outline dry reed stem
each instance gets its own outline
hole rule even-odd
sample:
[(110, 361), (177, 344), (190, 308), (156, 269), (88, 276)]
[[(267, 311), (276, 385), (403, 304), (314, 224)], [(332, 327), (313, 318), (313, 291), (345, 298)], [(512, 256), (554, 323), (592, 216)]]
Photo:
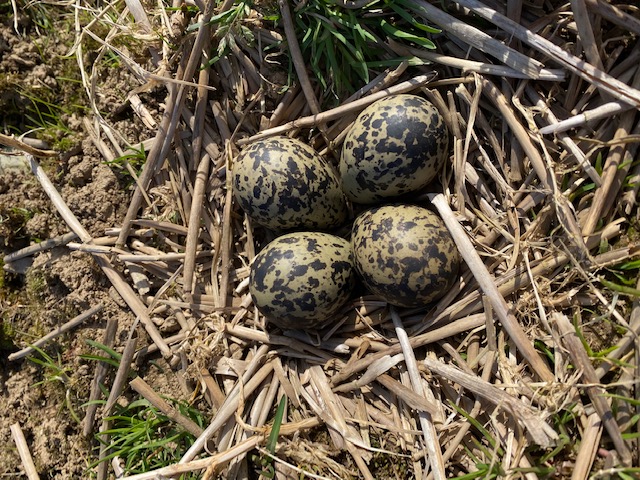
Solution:
[(187, 431), (196, 437), (197, 437), (203, 433), (203, 429), (190, 419), (182, 414), (167, 402), (159, 395), (140, 377), (136, 377), (128, 383), (132, 388), (170, 419), (180, 425)]
[(593, 65), (600, 70), (603, 70), (603, 66), (597, 46), (596, 40), (587, 9), (585, 0), (571, 0), (571, 8), (573, 13), (573, 17), (578, 29), (578, 38), (579, 38), (587, 60)]
[(0, 133), (0, 145), (2, 145), (20, 150), (30, 155), (37, 157), (55, 157), (60, 156), (58, 152), (50, 150), (43, 150), (32, 146), (12, 136), (7, 135)]
[(521, 353), (539, 377), (544, 381), (553, 382), (555, 378), (533, 347), (530, 340), (521, 328), (517, 320), (507, 305), (486, 268), (468, 238), (466, 233), (455, 218), (445, 198), (440, 193), (429, 197), (431, 201), (438, 211), (452, 235), (460, 253), (483, 291), (489, 298), (495, 312), (503, 326), (515, 343)]
[[(594, 183), (599, 187), (603, 184), (600, 176), (595, 169), (589, 162), (585, 155), (575, 142), (561, 127), (553, 131), (558, 135), (558, 140), (563, 143), (574, 156), (576, 161)], [(552, 111), (548, 108), (540, 95), (529, 84), (526, 88), (527, 95), (533, 100), (537, 107), (543, 110), (551, 123), (550, 127), (558, 127), (562, 122), (558, 122), (557, 118)], [(539, 130), (542, 135), (545, 127)]]
[(26, 257), (35, 255), (35, 254), (61, 246), (63, 246), (79, 237), (75, 232), (70, 232), (59, 236), (51, 238), (18, 250), (7, 255), (2, 260), (5, 265), (16, 261)]
[(583, 429), (582, 436), (580, 440), (580, 446), (575, 461), (575, 466), (571, 476), (571, 480), (585, 480), (589, 478), (589, 474), (596, 456), (597, 451), (603, 429), (601, 420), (597, 413), (593, 413), (587, 417), (586, 424)]
[[(405, 55), (409, 54), (429, 61), (443, 65), (460, 69), (463, 74), (472, 72), (503, 77), (523, 79), (527, 79), (531, 77), (523, 72), (504, 65), (498, 65), (440, 54), (422, 49), (404, 46), (390, 39), (389, 44), (398, 54)], [(553, 81), (561, 81), (565, 79), (566, 73), (559, 69), (552, 69), (542, 68), (538, 74), (538, 80)]]
[[(372, 479), (376, 474), (367, 463), (373, 452), (409, 454), (414, 476), (425, 477), (424, 460), (438, 457), (438, 465), (428, 478), (442, 478), (454, 468), (471, 470), (476, 466), (460, 453), (467, 449), (482, 459), (499, 463), (504, 472), (534, 468), (524, 453), (531, 442), (504, 415), (526, 409), (520, 421), (538, 444), (548, 445), (554, 435), (538, 410), (525, 404), (550, 405), (558, 396), (522, 374), (521, 354), (538, 376), (549, 383), (555, 379), (530, 344), (537, 334), (544, 343), (557, 347), (562, 341), (548, 320), (552, 308), (580, 308), (584, 302), (601, 302), (598, 308), (610, 308), (605, 294), (574, 286), (581, 278), (565, 265), (573, 260), (591, 289), (594, 272), (637, 255), (637, 244), (590, 256), (601, 239), (614, 239), (621, 231), (618, 221), (605, 224), (602, 232), (583, 241), (585, 215), (593, 198), (579, 191), (591, 180), (607, 204), (618, 187), (605, 185), (591, 164), (599, 150), (625, 148), (618, 165), (635, 155), (634, 144), (614, 145), (617, 138), (609, 125), (590, 123), (600, 130), (585, 139), (566, 131), (597, 114), (603, 119), (628, 109), (636, 91), (627, 84), (638, 63), (618, 58), (597, 41), (598, 14), (620, 25), (635, 25), (636, 20), (616, 7), (594, 0), (574, 0), (553, 14), (564, 14), (556, 28), (568, 36), (578, 35), (590, 64), (575, 64), (575, 57), (550, 48), (549, 41), (566, 41), (547, 28), (530, 5), (518, 0), (506, 3), (506, 15), (519, 25), (503, 22), (497, 26), (514, 35), (502, 44), (503, 32), (479, 40), (499, 57), (519, 53), (512, 66), (494, 65), (483, 53), (470, 49), (461, 22), (448, 25), (450, 42), (442, 45), (443, 55), (390, 43), (392, 50), (442, 63), (447, 76), (421, 92), (447, 113), (447, 123), (456, 137), (455, 169), (442, 176), (444, 192), (455, 185), (454, 205), (459, 238), (476, 237), (462, 252), (478, 252), (475, 268), (462, 272), (459, 283), (432, 309), (385, 311), (386, 304), (371, 296), (353, 301), (333, 327), (313, 335), (303, 332), (270, 333), (253, 306), (248, 290), (248, 262), (270, 237), (232, 209), (229, 179), (237, 145), (278, 133), (306, 134), (305, 128), (321, 128), (310, 143), (327, 155), (337, 155), (346, 131), (360, 109), (386, 95), (419, 89), (432, 78), (428, 74), (395, 84), (411, 72), (408, 62), (381, 74), (337, 108), (322, 113), (299, 55), (292, 56), (306, 86), (274, 97), (266, 59), (235, 33), (230, 41), (231, 54), (196, 75), (187, 63), (202, 59), (202, 47), (189, 43), (197, 34), (184, 38), (182, 63), (174, 80), (161, 83), (171, 92), (156, 138), (146, 142), (150, 159), (169, 158), (137, 188), (153, 218), (139, 219), (139, 212), (101, 239), (83, 238), (71, 247), (125, 264), (139, 293), (134, 314), (160, 323), (173, 316), (181, 331), (162, 340), (165, 350), (178, 352), (171, 362), (187, 396), (190, 392), (183, 373), (195, 367), (207, 401), (218, 411), (180, 464), (128, 478), (147, 478), (205, 469), (205, 479), (222, 473), (232, 478), (246, 472), (248, 451), (264, 451), (265, 426), (280, 396), (288, 397), (282, 429), (305, 417), (351, 456), (351, 475)], [(424, 394), (425, 380), (414, 366), (421, 347), (436, 342), (436, 353), (460, 368), (432, 363), (434, 375), (453, 379), (433, 386), (429, 399)], [(86, 129), (106, 160), (127, 150), (125, 138), (107, 124), (96, 121)], [(474, 443), (476, 434), (462, 417), (445, 417), (447, 400), (455, 403), (484, 425), (503, 451), (482, 452)], [(640, 331), (638, 308), (633, 309), (628, 332), (595, 372), (598, 380), (634, 346)], [(578, 457), (586, 461), (573, 475), (585, 479), (601, 439), (585, 414)], [(483, 80), (479, 74), (458, 78), (455, 70), (520, 79), (535, 77), (555, 82), (567, 76), (571, 89), (551, 105), (555, 84)], [(526, 39), (561, 62), (563, 69), (550, 69), (523, 52), (518, 39)], [(339, 477), (344, 468), (324, 453), (313, 464)], [(302, 452), (313, 451), (314, 437), (298, 436), (286, 445)], [(179, 104), (189, 85), (198, 87), (194, 113)], [(557, 379), (565, 379), (568, 358), (557, 348), (555, 364)], [(495, 19), (498, 13), (474, 0), (461, 1)], [(535, 319), (526, 335), (515, 319), (522, 313)], [(132, 0), (137, 23), (150, 25), (138, 0)], [(219, 452), (209, 459), (193, 460), (206, 444)], [(115, 28), (101, 42), (100, 56), (113, 46)], [(614, 103), (594, 86), (624, 92)], [(633, 188), (628, 188), (624, 209), (634, 207)], [(510, 311), (503, 297), (521, 291)], [(293, 475), (276, 455), (277, 473)], [(94, 68), (88, 89), (96, 93), (98, 75)], [(138, 357), (158, 351), (155, 344), (141, 348)], [(163, 221), (174, 210), (184, 224)], [(206, 349), (216, 360), (198, 358), (198, 349)], [(557, 132), (558, 146), (540, 136)], [(281, 452), (300, 463), (300, 457), (283, 448)], [(218, 93), (208, 104), (211, 81)], [(613, 182), (619, 181), (626, 171), (617, 169)], [(579, 401), (577, 387), (566, 398)], [(496, 334), (494, 314), (504, 328)], [(258, 37), (279, 40), (267, 31)], [(229, 9), (234, 2), (227, 0), (219, 10)], [(165, 45), (163, 63), (172, 54)], [(138, 98), (135, 92), (128, 96), (133, 105)], [(300, 118), (311, 103), (311, 115)], [(481, 295), (478, 284), (492, 295)], [(179, 292), (166, 292), (175, 283)], [(558, 221), (564, 230), (552, 230)], [(154, 397), (144, 387), (143, 396)]]
[(590, 122), (608, 118), (625, 111), (632, 109), (630, 105), (620, 102), (613, 102), (607, 103), (573, 116), (561, 121), (552, 118), (554, 123), (539, 129), (540, 134), (544, 135), (549, 134), (558, 134), (574, 128), (580, 127)]
[(527, 29), (476, 0), (453, 0), (458, 4), (468, 8), (483, 18), (490, 21), (510, 35), (521, 40), (540, 52), (552, 58), (593, 85), (629, 104), (637, 108), (640, 107), (640, 91), (622, 82), (567, 52), (560, 47)]
[(197, 169), (193, 195), (188, 224), (189, 231), (186, 237), (185, 257), (184, 261), (183, 284), (183, 291), (187, 294), (193, 293), (193, 286), (195, 271), (196, 254), (201, 224), (200, 219), (204, 201), (206, 184), (208, 177), (211, 160), (209, 156), (205, 154), (200, 161)]
[(532, 79), (537, 79), (543, 67), (541, 63), (505, 45), (484, 32), (464, 22), (423, 0), (412, 0), (409, 4), (411, 9), (417, 14), (423, 17), (428, 21), (434, 23), (444, 30), (483, 52), (490, 54), (508, 66)]
[(39, 480), (40, 478), (36, 468), (23, 432), (19, 424), (20, 423), (15, 423), (10, 426), (11, 434), (16, 445), (26, 476), (28, 480)]
[(248, 143), (268, 137), (285, 133), (295, 129), (315, 127), (332, 120), (336, 120), (346, 114), (360, 111), (375, 101), (390, 95), (405, 93), (409, 92), (427, 84), (432, 80), (433, 75), (420, 75), (409, 80), (393, 86), (389, 87), (365, 97), (329, 110), (320, 113), (316, 115), (305, 116), (288, 122), (282, 125), (264, 130), (248, 138), (237, 142), (240, 146)]
[[(118, 237), (117, 246), (124, 246), (133, 222), (141, 205), (142, 199), (142, 191), (146, 189), (161, 163), (165, 160), (176, 130), (184, 100), (184, 84), (168, 85), (169, 96), (162, 120), (152, 148), (149, 153), (138, 184), (130, 201), (130, 205), (123, 222), (122, 229)], [(188, 79), (192, 78), (200, 60), (208, 29), (203, 28), (198, 31), (187, 65), (182, 73), (181, 79)], [(201, 18), (203, 24), (208, 23), (213, 13), (213, 1), (207, 1), (205, 10)]]
[(133, 329), (132, 328), (120, 360), (119, 366), (103, 411), (103, 421), (100, 429), (101, 439), (103, 443), (100, 444), (98, 459), (101, 462), (98, 464), (97, 475), (98, 480), (105, 480), (108, 474), (107, 469), (109, 464), (104, 460), (109, 453), (110, 446), (109, 435), (102, 433), (111, 429), (112, 421), (108, 420), (117, 401), (122, 392), (129, 374), (130, 366), (134, 356), (137, 340)]
[(278, 5), (281, 13), (285, 35), (293, 64), (304, 95), (307, 101), (312, 114), (315, 115), (319, 114), (321, 110), (306, 69), (306, 65), (298, 42), (288, 1), (284, 0), (278, 0)]
[[(613, 147), (610, 151), (604, 165), (602, 177), (602, 186), (596, 191), (593, 202), (583, 226), (583, 231), (586, 236), (593, 232), (598, 221), (607, 214), (611, 204), (607, 204), (611, 197), (616, 195), (618, 191), (622, 186), (622, 179), (618, 175), (625, 153), (627, 148), (625, 144), (620, 144)], [(636, 116), (636, 111), (629, 111), (624, 113), (621, 117), (613, 138), (614, 142), (627, 136), (631, 133)], [(640, 67), (636, 71), (633, 84), (640, 87)]]
[(480, 396), (494, 405), (502, 409), (506, 409), (509, 414), (524, 427), (536, 444), (547, 447), (552, 445), (558, 436), (554, 429), (544, 421), (544, 415), (502, 390), (487, 382), (482, 381), (479, 377), (466, 373), (454, 367), (426, 357), (423, 362), (427, 369), (436, 374), (444, 377), (451, 381)]
[[(405, 330), (400, 317), (392, 306), (391, 309), (391, 314), (397, 337), (402, 349), (405, 362), (409, 375), (412, 388), (418, 396), (424, 396), (431, 401), (435, 400), (434, 396), (430, 389), (424, 385), (418, 367), (413, 350), (409, 342), (409, 338)], [(432, 417), (428, 412), (422, 411), (418, 413), (423, 433), (432, 474), (438, 480), (444, 480), (446, 477), (445, 465), (439, 445), (441, 443), (435, 428)]]
[(620, 26), (624, 29), (637, 35), (640, 35), (640, 19), (634, 17), (615, 5), (599, 0), (583, 0), (592, 13), (599, 15)]
[(269, 362), (258, 370), (260, 364), (264, 361), (269, 348), (267, 345), (263, 345), (258, 350), (256, 354), (245, 370), (242, 377), (232, 390), (227, 396), (224, 403), (216, 413), (212, 419), (209, 425), (202, 434), (198, 437), (190, 448), (181, 459), (179, 463), (185, 463), (190, 461), (203, 449), (205, 444), (227, 421), (234, 413), (240, 403), (240, 393), (247, 395), (257, 388), (273, 371), (273, 365)]
[(44, 336), (32, 343), (30, 346), (13, 353), (7, 357), (9, 361), (17, 360), (25, 357), (34, 352), (35, 348), (39, 348), (45, 345), (55, 338), (63, 334), (72, 330), (83, 323), (88, 319), (98, 313), (104, 308), (104, 304), (99, 304), (78, 315), (64, 324), (60, 326), (55, 330), (50, 332)]

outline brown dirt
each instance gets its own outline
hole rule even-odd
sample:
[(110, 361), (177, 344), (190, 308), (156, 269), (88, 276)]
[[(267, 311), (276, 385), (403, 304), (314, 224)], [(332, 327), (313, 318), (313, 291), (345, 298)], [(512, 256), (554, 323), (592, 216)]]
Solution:
[[(82, 419), (95, 363), (81, 359), (80, 354), (97, 353), (86, 344), (87, 339), (101, 341), (106, 318), (118, 317), (122, 336), (133, 320), (128, 310), (123, 309), (110, 291), (110, 284), (95, 262), (86, 254), (60, 248), (36, 255), (26, 275), (5, 275), (0, 286), (0, 324), (7, 337), (0, 347), (0, 474), (4, 478), (20, 478), (23, 474), (23, 468), (8, 427), (18, 422), (23, 430), (41, 478), (62, 479), (86, 477), (94, 442), (81, 436), (81, 427), (70, 414), (70, 406)], [(59, 161), (49, 160), (42, 164), (70, 208), (92, 236), (103, 236), (106, 228), (116, 224), (126, 210), (129, 193), (123, 178), (118, 178), (85, 134), (76, 115), (63, 113), (61, 119), (75, 135), (57, 138), (72, 141), (71, 154)], [(4, 115), (0, 115), (0, 132), (13, 133), (9, 128), (24, 128), (18, 113), (29, 109), (30, 101), (20, 92), (29, 91), (62, 105), (78, 100), (67, 97), (70, 92), (60, 87), (56, 79), (65, 73), (51, 67), (67, 65), (58, 56), (69, 47), (57, 42), (45, 42), (25, 16), (22, 37), (11, 26), (12, 16), (2, 12), (0, 30), (0, 102)], [(12, 170), (0, 173), (0, 257), (36, 241), (58, 236), (69, 231), (39, 184), (30, 173)], [(69, 379), (63, 383), (51, 378), (51, 372), (27, 360), (8, 362), (7, 355), (12, 351), (25, 346), (99, 302), (106, 306), (98, 321), (92, 319), (70, 334), (64, 335), (46, 347), (46, 352), (64, 366)], [(110, 76), (102, 90), (108, 93), (100, 98), (100, 109), (108, 114), (122, 102), (122, 94), (130, 89), (126, 75)], [(132, 143), (150, 132), (130, 113), (121, 114), (117, 121)], [(175, 386), (165, 388), (175, 395)]]

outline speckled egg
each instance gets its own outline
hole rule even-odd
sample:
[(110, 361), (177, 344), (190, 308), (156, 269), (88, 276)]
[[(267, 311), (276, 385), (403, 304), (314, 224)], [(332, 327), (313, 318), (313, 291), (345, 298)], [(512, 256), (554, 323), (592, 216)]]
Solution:
[(352, 243), (356, 269), (371, 292), (377, 294), (390, 304), (403, 307), (417, 307), (436, 300), (446, 293), (453, 285), (456, 279), (459, 265), (459, 253), (449, 232), (440, 217), (426, 208), (407, 205), (387, 205), (365, 211), (356, 218), (352, 230)]
[(278, 237), (266, 246), (256, 257), (251, 267), (250, 290), (254, 303), (258, 309), (270, 322), (286, 329), (318, 328), (330, 321), (332, 316), (339, 311), (351, 295), (356, 277), (350, 243), (344, 239), (327, 233), (311, 232), (295, 232)]
[(339, 166), (342, 188), (349, 199), (356, 203), (369, 204), (388, 198), (414, 192), (428, 185), (436, 176), (448, 155), (448, 130), (441, 115), (434, 105), (422, 98), (414, 95), (395, 95), (380, 100), (372, 104), (360, 113), (347, 135), (344, 142)]
[(266, 227), (278, 230), (301, 229), (329, 229), (337, 226), (345, 221), (347, 214), (346, 200), (341, 190), (337, 174), (329, 163), (309, 146), (297, 140), (282, 136), (268, 138), (252, 143), (245, 148), (234, 163), (233, 171), (234, 193), (237, 201), (252, 220)]

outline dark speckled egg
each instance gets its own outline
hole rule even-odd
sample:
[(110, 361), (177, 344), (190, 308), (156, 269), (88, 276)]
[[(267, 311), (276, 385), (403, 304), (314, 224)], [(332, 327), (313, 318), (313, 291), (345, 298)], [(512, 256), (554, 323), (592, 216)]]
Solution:
[(452, 287), (457, 277), (459, 265), (459, 253), (449, 232), (439, 216), (425, 208), (407, 205), (388, 205), (371, 209), (360, 214), (354, 222), (352, 232), (352, 243), (356, 269), (369, 289), (392, 305), (404, 307), (417, 307), (439, 299)]
[(327, 233), (311, 232), (297, 232), (278, 237), (266, 246), (256, 257), (251, 267), (250, 290), (254, 303), (262, 314), (272, 323), (280, 327), (290, 329), (319, 328), (331, 320), (332, 315), (338, 312), (350, 297), (355, 281), (355, 275), (351, 246), (347, 240)]
[(339, 168), (343, 190), (349, 199), (356, 203), (369, 204), (388, 198), (414, 192), (428, 185), (436, 176), (448, 155), (449, 134), (443, 118), (433, 104), (422, 98), (414, 95), (395, 95), (380, 100), (372, 104), (360, 113), (346, 137), (343, 146)]
[(234, 163), (233, 176), (235, 198), (251, 219), (264, 226), (277, 230), (302, 229), (328, 229), (338, 226), (345, 221), (347, 215), (346, 200), (340, 186), (337, 174), (329, 163), (309, 146), (297, 140), (282, 136), (268, 138), (252, 143), (245, 148)]

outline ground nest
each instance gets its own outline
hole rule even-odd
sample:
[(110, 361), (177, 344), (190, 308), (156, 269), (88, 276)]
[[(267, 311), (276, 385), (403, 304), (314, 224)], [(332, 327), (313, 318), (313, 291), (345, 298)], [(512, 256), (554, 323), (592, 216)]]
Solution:
[[(107, 358), (84, 365), (85, 390), (77, 389), (78, 430), (95, 453), (85, 468), (98, 478), (164, 478), (182, 474), (212, 478), (510, 478), (631, 476), (638, 473), (637, 335), (640, 330), (637, 276), (637, 195), (639, 187), (640, 13), (634, 2), (455, 0), (446, 4), (414, 0), (395, 3), (407, 15), (385, 11), (387, 3), (340, 1), (330, 7), (366, 19), (385, 17), (388, 37), (376, 38), (380, 62), (367, 64), (367, 74), (340, 83), (335, 68), (319, 80), (306, 37), (300, 35), (299, 13), (312, 2), (272, 3), (179, 4), (163, 9), (135, 1), (88, 7), (77, 19), (74, 50), (91, 107), (78, 124), (85, 137), (82, 148), (95, 150), (102, 163), (118, 169), (118, 178), (82, 170), (77, 152), (66, 156), (76, 185), (61, 184), (38, 163), (56, 154), (17, 136), (2, 135), (2, 143), (27, 155), (32, 171), (69, 231), (9, 254), (3, 261), (9, 271), (26, 258), (59, 252), (46, 260), (47, 276), (69, 261), (84, 278), (61, 295), (74, 297), (74, 307), (40, 342), (19, 339), (8, 360), (15, 363), (81, 331), (86, 321), (97, 327), (94, 343), (76, 352)], [(253, 305), (248, 286), (251, 261), (276, 234), (252, 223), (234, 201), (230, 174), (241, 148), (257, 139), (282, 134), (300, 139), (336, 165), (344, 137), (358, 113), (377, 99), (400, 93), (418, 94), (436, 105), (451, 132), (449, 159), (434, 183), (410, 199), (440, 214), (464, 259), (455, 285), (436, 303), (410, 309), (394, 308), (362, 289), (321, 331), (281, 330), (265, 321)], [(165, 460), (156, 463), (131, 460), (122, 442), (122, 420), (141, 404), (168, 419), (164, 439), (145, 452)], [(102, 178), (102, 191), (119, 190), (117, 204), (105, 212), (108, 195), (80, 213), (70, 198), (92, 176)], [(393, 18), (438, 27), (430, 36), (435, 49), (397, 31)], [(20, 447), (20, 468), (36, 479), (20, 421), (11, 422), (14, 440)], [(98, 297), (77, 293), (94, 280), (105, 293)], [(125, 81), (123, 92), (102, 91), (116, 77)], [(135, 121), (140, 126), (134, 139), (122, 124)], [(329, 15), (325, 32), (344, 25)], [(139, 439), (136, 449), (158, 439)], [(335, 233), (346, 236), (349, 224)], [(132, 194), (125, 202), (122, 186)]]

